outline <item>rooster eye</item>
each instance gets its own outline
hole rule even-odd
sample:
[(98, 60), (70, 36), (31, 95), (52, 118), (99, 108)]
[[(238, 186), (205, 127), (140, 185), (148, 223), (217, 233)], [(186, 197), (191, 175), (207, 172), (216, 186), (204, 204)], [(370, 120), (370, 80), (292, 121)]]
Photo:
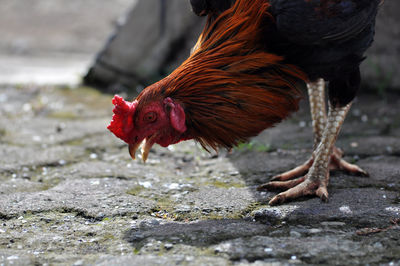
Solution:
[(150, 112), (146, 114), (145, 115), (143, 119), (145, 122), (152, 122), (156, 121), (157, 117), (157, 114), (154, 112)]

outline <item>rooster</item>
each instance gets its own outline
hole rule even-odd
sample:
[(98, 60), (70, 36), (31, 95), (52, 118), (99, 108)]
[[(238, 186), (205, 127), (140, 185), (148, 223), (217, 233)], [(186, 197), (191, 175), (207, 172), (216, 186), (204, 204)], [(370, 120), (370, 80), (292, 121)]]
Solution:
[[(307, 85), (313, 122), (314, 144), (313, 152), (307, 161), (294, 169), (276, 176), (268, 183), (261, 185), (258, 189), (279, 190), (284, 191), (270, 199), (270, 205), (279, 204), (306, 195), (316, 195), (324, 201), (328, 201), (329, 170), (338, 169), (361, 175), (368, 175), (361, 168), (342, 159), (342, 151), (334, 146), (342, 124), (360, 85), (361, 81), (359, 67), (364, 58), (363, 54), (373, 42), (375, 19), (381, 0), (268, 0), (190, 0), (193, 10), (198, 15), (208, 15), (207, 23), (188, 59), (167, 77), (144, 89), (131, 103), (116, 95), (113, 100), (114, 115), (108, 129), (129, 144), (129, 152), (133, 159), (138, 148), (142, 144), (142, 159), (146, 160), (152, 146), (156, 143), (164, 147), (185, 140), (193, 139), (207, 149), (231, 148), (281, 121), (297, 110), (301, 94), (298, 88), (302, 83)], [(329, 110), (327, 114), (325, 102), (325, 82), (329, 82)]]

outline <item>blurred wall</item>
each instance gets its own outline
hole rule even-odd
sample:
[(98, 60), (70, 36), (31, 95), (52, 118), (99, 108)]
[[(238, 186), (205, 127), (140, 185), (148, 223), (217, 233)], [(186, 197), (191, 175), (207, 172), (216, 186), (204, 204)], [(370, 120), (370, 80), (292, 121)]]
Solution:
[[(85, 83), (105, 88), (109, 91), (116, 91), (134, 87), (139, 85), (139, 91), (141, 86), (154, 82), (171, 71), (189, 55), (189, 51), (195, 42), (203, 26), (204, 21), (191, 14), (189, 0), (139, 0), (138, 4), (129, 13), (126, 23), (115, 31), (110, 39), (99, 53), (93, 65), (84, 79)], [(376, 38), (372, 48), (368, 51), (366, 60), (362, 63), (363, 86), (381, 93), (388, 89), (400, 89), (400, 15), (400, 1), (392, 0), (386, 0), (379, 13), (376, 28)]]
[(376, 31), (375, 40), (372, 46), (367, 53), (367, 58), (362, 65), (362, 71), (364, 79), (363, 85), (382, 94), (386, 89), (395, 89), (400, 91), (400, 1), (396, 0), (385, 0), (379, 11), (376, 26)]
[(99, 50), (116, 23), (118, 18), (121, 14), (126, 13), (127, 7), (131, 6), (137, 0), (0, 0), (0, 53), (17, 54), (25, 54), (30, 55), (48, 53), (93, 53)]
[(78, 85), (81, 81), (82, 75), (86, 74), (95, 54), (102, 48), (110, 33), (123, 15), (133, 6), (136, 0), (0, 0), (0, 86), (5, 84), (66, 85)]
[(84, 79), (85, 83), (105, 88), (109, 91), (116, 91), (148, 84), (157, 80), (171, 71), (189, 56), (189, 52), (202, 28), (202, 20), (193, 14), (188, 0), (139, 0), (136, 6), (130, 11), (125, 24), (115, 30), (103, 49), (98, 54), (94, 64), (90, 69)]

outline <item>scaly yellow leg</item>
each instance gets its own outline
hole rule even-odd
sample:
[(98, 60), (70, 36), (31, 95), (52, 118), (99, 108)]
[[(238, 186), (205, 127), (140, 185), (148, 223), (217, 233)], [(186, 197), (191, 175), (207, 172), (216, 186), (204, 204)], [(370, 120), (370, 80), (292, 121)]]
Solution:
[(316, 194), (324, 200), (328, 199), (327, 187), (329, 179), (329, 170), (344, 170), (351, 173), (359, 175), (367, 176), (368, 174), (358, 166), (347, 162), (342, 159), (342, 151), (334, 146), (338, 133), (347, 113), (350, 108), (351, 104), (341, 107), (334, 107), (330, 106), (328, 118), (326, 114), (325, 97), (325, 83), (321, 78), (315, 82), (308, 84), (308, 91), (310, 99), (310, 106), (313, 124), (314, 142), (314, 150), (311, 158), (301, 165), (285, 173), (273, 177), (271, 182), (262, 185), (257, 189), (262, 190), (288, 190), (272, 198), (270, 204), (276, 204), (305, 195), (309, 195)]

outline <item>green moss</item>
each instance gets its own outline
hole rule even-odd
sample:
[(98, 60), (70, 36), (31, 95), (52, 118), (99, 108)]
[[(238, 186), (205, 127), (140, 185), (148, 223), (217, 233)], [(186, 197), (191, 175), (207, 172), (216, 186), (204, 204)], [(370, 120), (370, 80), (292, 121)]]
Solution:
[(293, 144), (288, 143), (284, 143), (280, 148), (284, 150), (289, 150), (294, 148)]
[(182, 213), (176, 214), (175, 213), (175, 217), (174, 221), (187, 222), (191, 221), (206, 220), (220, 220), (226, 218), (231, 218), (226, 216), (225, 216), (215, 213), (202, 214), (201, 212), (189, 212), (191, 213), (180, 214)]
[(157, 207), (156, 207), (151, 211), (160, 211), (164, 210), (172, 213), (173, 207), (177, 204), (168, 197), (163, 197), (165, 198), (155, 198), (155, 199), (157, 203)]
[(78, 114), (74, 113), (75, 112), (61, 111), (56, 111), (51, 113), (47, 116), (50, 118), (66, 120), (71, 120), (79, 118)]
[(241, 188), (245, 187), (245, 185), (240, 183), (234, 183), (224, 182), (217, 180), (210, 182), (206, 182), (205, 185), (210, 185), (219, 188), (230, 188), (232, 187), (237, 188)]
[(130, 195), (134, 195), (135, 196), (140, 194), (140, 192), (144, 190), (144, 187), (139, 185), (137, 185), (133, 187), (126, 192), (126, 193)]
[(115, 239), (115, 235), (114, 235), (110, 233), (104, 233), (106, 234), (102, 235), (102, 240), (104, 241), (113, 240)]
[(82, 139), (73, 139), (75, 140), (71, 140), (64, 143), (65, 145), (72, 146), (82, 146), (84, 140)]
[(382, 98), (386, 100), (387, 96), (387, 91), (391, 84), (393, 79), (394, 73), (393, 71), (384, 71), (381, 66), (380, 66), (376, 63), (370, 59), (368, 57), (367, 62), (367, 64), (375, 71), (377, 76), (378, 76), (379, 82), (375, 87), (377, 94), (381, 96)]
[(140, 253), (140, 249), (134, 248), (133, 250), (133, 254), (138, 255)]
[(6, 135), (7, 131), (5, 129), (1, 128), (0, 129), (0, 138), (4, 137)]
[(258, 202), (252, 202), (252, 203), (248, 205), (246, 209), (245, 209), (241, 212), (241, 216), (244, 217), (253, 212), (259, 209), (264, 208), (270, 205), (263, 205), (262, 203)]
[(107, 104), (111, 105), (111, 100), (110, 102), (111, 96), (109, 95), (103, 94), (94, 88), (82, 86), (77, 88), (63, 87), (59, 88), (59, 91), (62, 97), (71, 103), (76, 103), (78, 102), (94, 108), (104, 108)]
[(270, 152), (272, 149), (270, 144), (267, 144), (254, 141), (251, 141), (247, 143), (239, 143), (235, 149), (238, 151), (247, 151), (264, 152)]

